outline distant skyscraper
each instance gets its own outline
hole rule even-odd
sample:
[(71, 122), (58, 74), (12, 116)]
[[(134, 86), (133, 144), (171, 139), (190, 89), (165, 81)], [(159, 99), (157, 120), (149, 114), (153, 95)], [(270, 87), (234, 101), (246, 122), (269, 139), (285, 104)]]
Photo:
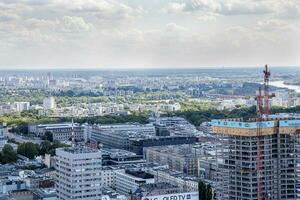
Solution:
[(47, 97), (43, 99), (43, 106), (45, 110), (52, 110), (56, 108), (56, 105), (54, 97), (50, 96), (52, 97)]
[(68, 148), (64, 148), (56, 149), (56, 182), (55, 184), (57, 192), (57, 199), (62, 200), (76, 199), (95, 200), (100, 200), (101, 198), (102, 181), (101, 180), (102, 158), (101, 153), (99, 150), (86, 147), (72, 147)]

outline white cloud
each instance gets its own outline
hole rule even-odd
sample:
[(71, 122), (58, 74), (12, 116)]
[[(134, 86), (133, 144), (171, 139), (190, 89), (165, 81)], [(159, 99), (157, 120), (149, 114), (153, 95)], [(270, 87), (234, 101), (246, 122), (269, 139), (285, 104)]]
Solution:
[(173, 33), (180, 32), (184, 32), (189, 30), (185, 27), (178, 25), (175, 23), (168, 23), (166, 26), (166, 30)]
[(0, 21), (10, 21), (19, 19), (21, 17), (17, 14), (8, 12), (1, 12), (0, 15)]
[(57, 27), (57, 31), (60, 32), (73, 33), (90, 32), (94, 28), (93, 24), (89, 23), (86, 22), (83, 18), (74, 16), (64, 16), (60, 22), (59, 21), (59, 26)]
[(189, 12), (193, 12), (200, 11), (204, 12), (220, 14), (225, 15), (250, 15), (265, 14), (270, 13), (273, 11), (271, 6), (270, 6), (269, 2), (265, 1), (242, 0), (225, 0), (227, 1), (221, 0), (188, 0), (184, 3), (170, 3), (165, 6), (164, 10), (170, 13)]
[(280, 31), (288, 33), (289, 32), (298, 32), (300, 35), (300, 27), (295, 24), (286, 22), (286, 21), (278, 19), (263, 19), (265, 20), (258, 21), (256, 29), (260, 31)]
[(161, 10), (165, 13), (172, 14), (177, 14), (182, 12), (186, 6), (186, 4), (185, 3), (181, 3), (171, 2), (173, 3), (169, 3)]
[(295, 19), (299, 20), (300, 18), (300, 4), (299, 0), (284, 0), (280, 1), (277, 4), (275, 16), (279, 18), (286, 19)]
[(259, 64), (272, 60), (277, 64), (284, 64), (299, 63), (300, 40), (298, 15), (299, 9), (298, 0), (177, 0), (157, 1), (95, 0), (0, 0), (0, 66), (7, 64), (12, 66), (23, 65), (62, 65), (69, 66), (76, 65), (111, 66), (138, 66), (169, 65), (180, 66)]

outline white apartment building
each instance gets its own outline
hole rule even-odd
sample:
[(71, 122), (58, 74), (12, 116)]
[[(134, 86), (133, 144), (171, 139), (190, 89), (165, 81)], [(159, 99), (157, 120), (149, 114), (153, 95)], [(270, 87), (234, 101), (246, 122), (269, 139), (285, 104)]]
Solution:
[(117, 171), (115, 172), (116, 180), (116, 191), (122, 194), (129, 194), (139, 187), (140, 186), (144, 184), (151, 183), (155, 183), (155, 180), (153, 175), (145, 172), (144, 171), (134, 170), (123, 170), (121, 171)]
[(93, 200), (100, 200), (101, 198), (102, 181), (101, 180), (102, 158), (101, 152), (99, 150), (93, 149), (86, 147), (71, 147), (69, 148), (62, 148), (56, 149), (56, 176), (55, 185), (57, 192), (57, 199), (60, 200), (78, 199)]
[(14, 102), (14, 107), (15, 111), (20, 112), (21, 112), (25, 110), (29, 110), (30, 108), (30, 102)]
[(52, 97), (47, 97), (43, 99), (43, 106), (44, 110), (52, 110), (56, 108), (56, 105), (54, 97), (50, 96)]

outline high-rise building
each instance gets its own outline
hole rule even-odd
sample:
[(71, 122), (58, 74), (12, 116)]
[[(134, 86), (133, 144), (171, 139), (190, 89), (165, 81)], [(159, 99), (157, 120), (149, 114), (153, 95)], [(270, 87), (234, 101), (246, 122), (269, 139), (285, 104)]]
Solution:
[(262, 119), (264, 121), (257, 121), (257, 119), (241, 120), (214, 120), (211, 122), (213, 131), (221, 140), (224, 144), (221, 155), (218, 159), (218, 177), (219, 181), (217, 189), (218, 198), (224, 200), (230, 199), (257, 200), (262, 199), (266, 200), (270, 199), (274, 200), (289, 199), (289, 200), (300, 199), (297, 195), (297, 189), (299, 186), (299, 166), (300, 118), (287, 118), (277, 115)]
[(54, 97), (50, 96), (52, 97), (47, 97), (43, 99), (43, 106), (44, 110), (52, 110), (56, 108), (56, 105)]
[(102, 158), (101, 153), (99, 150), (86, 147), (71, 147), (67, 148), (62, 148), (56, 149), (56, 180), (55, 184), (57, 192), (57, 199), (62, 200), (76, 199), (95, 200), (100, 200), (101, 198), (102, 181), (101, 180)]

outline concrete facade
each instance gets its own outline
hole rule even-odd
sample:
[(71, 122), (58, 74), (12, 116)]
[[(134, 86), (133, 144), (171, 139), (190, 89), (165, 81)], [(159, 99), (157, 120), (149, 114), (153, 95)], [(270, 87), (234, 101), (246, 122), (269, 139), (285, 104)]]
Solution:
[(101, 190), (102, 186), (101, 175), (102, 166), (101, 159), (102, 161), (101, 152), (97, 150), (84, 147), (73, 147), (69, 148), (64, 148), (56, 149), (56, 180), (57, 200), (77, 199), (96, 200), (101, 200)]

